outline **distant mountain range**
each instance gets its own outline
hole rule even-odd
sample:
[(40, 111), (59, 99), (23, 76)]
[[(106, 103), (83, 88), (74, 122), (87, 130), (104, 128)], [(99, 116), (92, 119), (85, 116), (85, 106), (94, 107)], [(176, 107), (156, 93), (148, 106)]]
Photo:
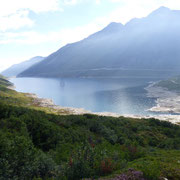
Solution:
[(106, 77), (143, 76), (172, 76), (180, 73), (180, 11), (176, 10), (171, 10), (165, 7), (161, 7), (150, 14), (146, 17), (138, 19), (137, 18), (133, 19), (123, 26), (121, 23), (112, 23), (110, 24), (102, 30), (92, 35), (85, 39), (75, 43), (69, 44), (61, 48), (47, 57), (41, 62), (31, 67), (19, 74), (20, 77), (24, 76), (39, 77)]
[(7, 77), (11, 77), (16, 76), (32, 66), (40, 62), (44, 59), (44, 57), (38, 56), (32, 58), (31, 59), (18, 64), (13, 65), (1, 73), (3, 75)]

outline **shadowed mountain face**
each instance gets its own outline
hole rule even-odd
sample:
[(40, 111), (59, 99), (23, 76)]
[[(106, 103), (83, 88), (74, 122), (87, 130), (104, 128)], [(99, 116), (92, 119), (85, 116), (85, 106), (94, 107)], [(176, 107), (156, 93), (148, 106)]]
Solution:
[(145, 18), (137, 19), (133, 19), (125, 25), (118, 23), (112, 23), (102, 30), (81, 41), (72, 44), (68, 44), (49, 56), (43, 61), (21, 73), (20, 76), (49, 77), (87, 77), (91, 76), (96, 77), (107, 77), (138, 76), (148, 76), (152, 75), (157, 76), (162, 75), (162, 78), (165, 74), (170, 76), (179, 73), (180, 69), (180, 11), (172, 10), (162, 7), (153, 12)]
[(27, 61), (21, 62), (23, 63), (16, 64), (3, 71), (2, 74), (7, 77), (11, 77), (16, 76), (20, 73), (24, 71), (34, 65), (40, 62), (45, 58), (40, 56), (39, 56), (35, 56), (37, 57), (34, 57)]

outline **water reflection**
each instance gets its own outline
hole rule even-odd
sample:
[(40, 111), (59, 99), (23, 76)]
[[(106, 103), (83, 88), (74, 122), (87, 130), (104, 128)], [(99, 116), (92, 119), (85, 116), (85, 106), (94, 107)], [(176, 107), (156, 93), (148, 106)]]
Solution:
[(60, 79), (60, 83), (58, 84), (60, 84), (60, 88), (64, 89), (65, 85), (65, 80), (64, 79)]
[(39, 96), (45, 98), (51, 98), (58, 105), (69, 107), (74, 107), (83, 108), (95, 112), (114, 112), (124, 114), (136, 114), (140, 115), (145, 114), (150, 114), (146, 110), (154, 105), (154, 99), (146, 97), (146, 92), (143, 87), (147, 86), (149, 81), (153, 81), (158, 79), (129, 78), (115, 79), (56, 79), (34, 78), (16, 78), (11, 80), (15, 85), (17, 90), (22, 92), (26, 92), (35, 93)]

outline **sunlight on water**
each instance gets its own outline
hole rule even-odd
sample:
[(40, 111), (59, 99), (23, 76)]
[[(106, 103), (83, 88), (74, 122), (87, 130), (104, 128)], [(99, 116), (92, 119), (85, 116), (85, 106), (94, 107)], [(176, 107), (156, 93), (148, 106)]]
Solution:
[(154, 99), (146, 97), (146, 92), (144, 89), (150, 81), (157, 81), (157, 79), (134, 78), (106, 79), (56, 79), (34, 78), (15, 78), (10, 80), (16, 85), (16, 90), (21, 92), (36, 93), (40, 97), (53, 99), (55, 104), (67, 107), (71, 107), (82, 108), (95, 112), (113, 112), (123, 114), (130, 114), (143, 115), (152, 114), (152, 113), (145, 111), (154, 105)]

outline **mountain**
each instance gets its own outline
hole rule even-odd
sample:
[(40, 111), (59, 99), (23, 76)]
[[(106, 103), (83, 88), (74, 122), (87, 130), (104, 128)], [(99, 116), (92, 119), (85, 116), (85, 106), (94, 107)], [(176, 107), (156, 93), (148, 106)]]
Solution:
[(78, 42), (66, 45), (50, 55), (42, 62), (26, 70), (18, 76), (50, 77), (107, 77), (138, 76), (152, 76), (159, 77), (172, 76), (179, 73), (180, 69), (180, 49), (179, 51), (180, 43), (180, 11), (176, 10), (171, 10), (165, 7), (161, 7), (154, 11), (146, 17), (133, 19), (123, 26), (121, 23), (112, 23), (110, 24), (102, 30)]
[(44, 59), (44, 57), (38, 56), (32, 58), (31, 59), (18, 64), (13, 65), (7, 69), (2, 72), (2, 75), (9, 77), (16, 76), (20, 73), (24, 71), (34, 65), (40, 62)]

